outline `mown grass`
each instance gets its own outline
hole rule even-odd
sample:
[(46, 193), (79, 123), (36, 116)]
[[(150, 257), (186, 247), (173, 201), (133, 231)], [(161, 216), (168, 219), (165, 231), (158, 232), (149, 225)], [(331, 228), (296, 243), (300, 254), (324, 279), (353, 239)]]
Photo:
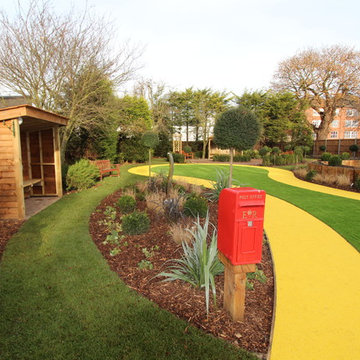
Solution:
[[(299, 188), (278, 182), (269, 178), (267, 174), (267, 170), (248, 166), (250, 167), (234, 167), (234, 172), (233, 177), (243, 186), (249, 186), (265, 190), (269, 194), (289, 202), (308, 212), (327, 224), (340, 234), (360, 252), (360, 223), (358, 220), (360, 217), (360, 203), (359, 201), (326, 194)], [(210, 166), (202, 165), (198, 164), (197, 165), (175, 166), (175, 175), (190, 176), (216, 181), (216, 168), (228, 171), (228, 165)], [(153, 171), (163, 171), (164, 167), (153, 168)]]
[(122, 186), (136, 181), (138, 177), (128, 174), (123, 168), (121, 178), (106, 178), (99, 187), (66, 196), (62, 199), (26, 222), (19, 232), (11, 239), (0, 263), (0, 360), (51, 359), (81, 360), (118, 359), (255, 359), (255, 357), (228, 344), (203, 333), (158, 307), (125, 286), (116, 274), (112, 272), (92, 241), (88, 231), (89, 216), (99, 202), (106, 196)]

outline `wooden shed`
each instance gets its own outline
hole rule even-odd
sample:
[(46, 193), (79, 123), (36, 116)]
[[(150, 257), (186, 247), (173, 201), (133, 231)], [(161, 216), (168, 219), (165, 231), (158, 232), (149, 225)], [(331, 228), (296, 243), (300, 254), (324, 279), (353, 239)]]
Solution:
[(0, 109), (0, 219), (25, 219), (25, 198), (43, 196), (62, 197), (62, 185), (59, 132), (59, 127), (67, 124), (67, 118), (29, 105), (21, 105)]

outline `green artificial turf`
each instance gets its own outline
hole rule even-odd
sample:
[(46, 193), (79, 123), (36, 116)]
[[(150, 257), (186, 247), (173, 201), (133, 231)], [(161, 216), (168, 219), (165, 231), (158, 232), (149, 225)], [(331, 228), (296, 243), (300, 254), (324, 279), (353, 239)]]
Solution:
[[(340, 234), (360, 252), (360, 223), (358, 220), (360, 217), (360, 203), (359, 201), (326, 194), (299, 188), (281, 183), (271, 179), (267, 175), (267, 170), (254, 167), (237, 167), (235, 166), (233, 170), (233, 178), (243, 186), (248, 186), (263, 189), (269, 194), (284, 200), (295, 205), (311, 214), (327, 224)], [(216, 179), (216, 169), (228, 170), (228, 165), (210, 166), (195, 164), (175, 166), (175, 175), (198, 177), (215, 181)], [(153, 168), (154, 172), (164, 171), (163, 167)]]
[(115, 273), (113, 273), (92, 241), (88, 231), (89, 216), (102, 199), (120, 187), (135, 181), (140, 178), (126, 172), (123, 168), (120, 178), (106, 178), (101, 186), (78, 193), (68, 195), (26, 222), (20, 230), (9, 242), (0, 264), (0, 360), (52, 359), (73, 360), (140, 359), (256, 359), (253, 355), (237, 349), (220, 340), (205, 334), (158, 307), (125, 286)]

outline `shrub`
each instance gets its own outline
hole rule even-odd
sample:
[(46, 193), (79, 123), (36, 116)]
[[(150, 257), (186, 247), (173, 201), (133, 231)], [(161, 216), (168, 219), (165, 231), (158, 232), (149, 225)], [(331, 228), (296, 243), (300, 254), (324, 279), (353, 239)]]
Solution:
[(272, 148), (271, 151), (272, 154), (276, 155), (280, 154), (281, 150), (279, 147), (276, 146)]
[(332, 155), (332, 154), (328, 152), (324, 152), (321, 156), (320, 160), (321, 159), (323, 161), (329, 161), (329, 160)]
[(309, 170), (306, 175), (305, 178), (305, 180), (310, 181), (312, 181), (313, 177), (318, 173), (314, 170)]
[(343, 152), (341, 155), (342, 160), (346, 160), (350, 159), (350, 153), (347, 152)]
[(206, 199), (201, 197), (195, 197), (193, 196), (186, 200), (186, 201), (184, 205), (184, 214), (187, 216), (197, 217), (201, 217), (202, 218), (206, 216), (208, 209), (208, 207)]
[(339, 186), (343, 186), (347, 187), (351, 185), (351, 183), (350, 179), (347, 175), (343, 174), (341, 174), (336, 177), (336, 184)]
[(251, 156), (247, 154), (243, 154), (245, 155), (236, 155), (233, 157), (233, 161), (236, 162), (247, 162), (251, 161)]
[(171, 237), (176, 244), (180, 244), (183, 242), (189, 243), (191, 241), (192, 237), (190, 231), (189, 233), (189, 229), (182, 224), (180, 223), (174, 223), (169, 226), (169, 233)]
[(285, 165), (285, 161), (286, 161), (284, 157), (282, 156), (275, 156), (274, 158), (273, 156), (273, 161), (274, 165), (281, 166), (281, 165)]
[(326, 146), (325, 145), (321, 145), (320, 147), (319, 145), (319, 150), (322, 151), (326, 151)]
[(163, 202), (165, 197), (165, 193), (161, 192), (152, 192), (145, 195), (146, 204), (147, 208), (156, 212), (157, 213), (161, 214), (164, 212), (163, 207)]
[(89, 160), (81, 159), (76, 163), (68, 168), (68, 171), (66, 176), (67, 190), (74, 189), (81, 190), (89, 188), (96, 184), (96, 180), (100, 175), (99, 169), (93, 164)]
[(150, 192), (162, 192), (166, 191), (167, 187), (167, 179), (164, 174), (160, 174), (153, 177), (149, 178), (147, 184), (147, 190)]
[(329, 166), (341, 166), (342, 164), (342, 158), (338, 155), (332, 155), (329, 160), (328, 163)]
[(355, 189), (360, 190), (360, 177), (357, 177), (354, 182), (354, 185), (353, 185)]
[(262, 165), (265, 166), (270, 166), (271, 164), (271, 162), (270, 155), (264, 155), (266, 156), (262, 156)]
[(185, 163), (185, 156), (182, 154), (177, 153), (173, 153), (173, 157), (174, 163)]
[(298, 169), (294, 169), (293, 171), (296, 176), (302, 179), (304, 179), (306, 176), (307, 172), (305, 168), (300, 168)]
[(133, 213), (126, 215), (125, 214), (122, 218), (122, 229), (125, 234), (133, 235), (137, 234), (141, 234), (147, 232), (149, 228), (150, 224), (150, 220), (148, 216), (145, 212), (134, 211)]
[(305, 157), (310, 153), (311, 149), (309, 146), (306, 145), (304, 146), (303, 147)]
[(197, 158), (202, 158), (202, 151), (197, 151), (194, 153), (194, 157)]
[(317, 173), (313, 176), (312, 180), (317, 183), (322, 183), (324, 182), (324, 178), (323, 174), (319, 173)]
[(303, 162), (303, 148), (300, 146), (298, 146), (294, 148), (294, 152), (295, 160), (296, 163)]
[(213, 161), (224, 162), (229, 162), (230, 160), (230, 155), (222, 154), (217, 154), (213, 155)]
[(183, 254), (181, 259), (174, 259), (173, 261), (174, 265), (172, 265), (168, 268), (169, 272), (163, 272), (158, 275), (166, 277), (165, 281), (183, 280), (196, 287), (205, 289), (206, 312), (209, 313), (209, 303), (210, 287), (213, 295), (214, 304), (216, 305), (216, 299), (215, 276), (221, 274), (224, 270), (222, 263), (218, 260), (217, 253), (217, 233), (215, 227), (210, 240), (209, 245), (207, 245), (209, 222), (209, 215), (207, 214), (204, 226), (201, 226), (199, 218), (196, 219), (194, 231), (189, 231), (193, 238), (192, 244), (187, 244), (186, 242), (182, 242)]
[(261, 156), (263, 157), (270, 153), (271, 149), (269, 147), (265, 146), (263, 147), (259, 150), (260, 157)]
[(336, 180), (336, 176), (328, 174), (324, 174), (322, 178), (322, 182), (326, 184), (331, 185), (335, 184)]
[(188, 145), (185, 145), (183, 149), (185, 153), (191, 153), (192, 152), (192, 148)]
[(148, 149), (142, 144), (141, 139), (139, 136), (134, 136), (134, 137), (122, 139), (120, 143), (120, 151), (122, 154), (125, 161), (134, 162), (138, 162), (142, 163), (147, 161), (148, 155)]
[(122, 213), (126, 214), (130, 213), (134, 211), (136, 205), (136, 201), (134, 198), (134, 197), (128, 195), (124, 195), (117, 200), (117, 204), (119, 208)]
[(359, 146), (357, 144), (353, 144), (349, 146), (349, 150), (352, 152), (356, 152), (355, 153), (359, 150)]

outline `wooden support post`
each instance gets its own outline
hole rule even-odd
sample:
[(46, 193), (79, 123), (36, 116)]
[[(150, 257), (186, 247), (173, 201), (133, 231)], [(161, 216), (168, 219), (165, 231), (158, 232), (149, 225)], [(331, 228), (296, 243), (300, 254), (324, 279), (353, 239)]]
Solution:
[(256, 272), (256, 264), (237, 265), (233, 265), (220, 251), (218, 256), (219, 256), (220, 261), (224, 264), (225, 268), (224, 299), (224, 306), (225, 310), (229, 312), (231, 317), (233, 321), (244, 321), (245, 303), (246, 274), (246, 272)]

